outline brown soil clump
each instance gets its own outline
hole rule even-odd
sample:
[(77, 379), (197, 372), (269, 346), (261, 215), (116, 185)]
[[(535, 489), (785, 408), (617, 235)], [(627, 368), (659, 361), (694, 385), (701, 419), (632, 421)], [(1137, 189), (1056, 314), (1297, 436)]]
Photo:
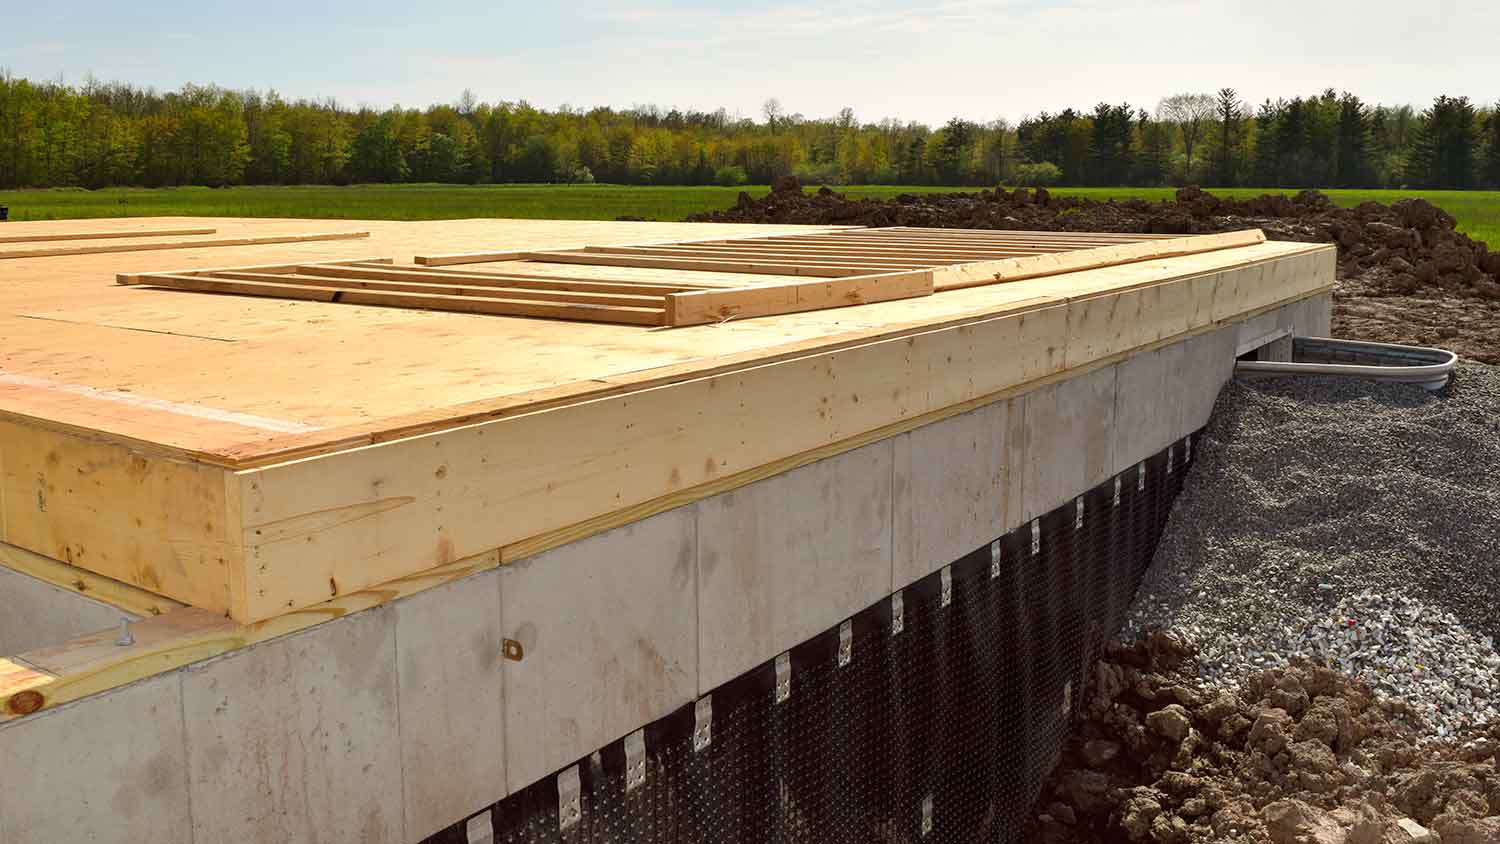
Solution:
[(1173, 201), (1115, 200), (1104, 202), (1023, 189), (954, 193), (904, 194), (888, 200), (850, 199), (825, 187), (808, 194), (791, 176), (777, 180), (770, 195), (757, 199), (744, 192), (729, 210), (691, 215), (689, 221), (928, 227), (1090, 232), (1205, 233), (1261, 228), (1273, 240), (1335, 243), (1338, 247), (1338, 284), (1335, 298), (1333, 334), (1340, 337), (1443, 347), (1480, 362), (1500, 363), (1500, 254), (1457, 231), (1452, 216), (1419, 197), (1386, 205), (1369, 201), (1354, 208), (1340, 208), (1318, 191), (1304, 191), (1294, 196), (1268, 195), (1246, 200), (1223, 199), (1194, 187), (1180, 189)]
[(1384, 842), (1500, 842), (1500, 724), (1455, 740), (1422, 740), (1408, 725), (1414, 714), (1374, 697), (1366, 687), (1335, 671), (1312, 666), (1272, 669), (1253, 675), (1239, 692), (1203, 692), (1188, 674), (1190, 647), (1170, 634), (1156, 632), (1127, 648), (1117, 646), (1096, 664), (1088, 695), (1057, 767), (1040, 796), (1023, 840), (1063, 844), (1075, 842), (1152, 842), (1156, 844), (1238, 841), (1271, 844), (1380, 844)]

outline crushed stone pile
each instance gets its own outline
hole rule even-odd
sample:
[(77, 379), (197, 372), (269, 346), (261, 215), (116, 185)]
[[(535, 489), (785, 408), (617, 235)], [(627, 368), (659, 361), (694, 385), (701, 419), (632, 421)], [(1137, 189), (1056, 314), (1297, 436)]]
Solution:
[(889, 199), (851, 199), (825, 187), (808, 194), (794, 177), (783, 177), (764, 198), (742, 192), (736, 205), (726, 210), (691, 215), (689, 221), (797, 224), (936, 227), (1087, 232), (1205, 233), (1260, 228), (1273, 240), (1335, 243), (1338, 248), (1338, 288), (1334, 312), (1334, 336), (1450, 348), (1474, 360), (1500, 364), (1500, 254), (1456, 230), (1453, 217), (1420, 197), (1341, 209), (1317, 190), (1239, 200), (1218, 197), (1194, 187), (1182, 188), (1170, 201), (1122, 200), (1101, 201), (1071, 196), (1055, 196), (1044, 189), (986, 190), (974, 193), (905, 194)]
[(1023, 840), (1065, 844), (1072, 842), (1351, 844), (1500, 842), (1500, 658), (1494, 646), (1500, 620), (1500, 369), (1467, 364), (1444, 392), (1346, 379), (1302, 378), (1229, 383), (1224, 390), (1120, 639), (1094, 667), (1088, 690), (1056, 769), (1043, 789)]
[(1306, 660), (1344, 670), (1408, 704), (1432, 735), (1456, 734), (1500, 715), (1500, 663), (1493, 644), (1500, 631), (1500, 414), (1500, 369), (1469, 364), (1440, 395), (1413, 386), (1334, 378), (1291, 378), (1226, 384), (1196, 451), (1198, 457), (1126, 622), (1125, 640), (1151, 629), (1174, 629), (1194, 644), (1200, 681), (1207, 686), (1234, 687), (1254, 671)]
[(1128, 647), (1116, 644), (1095, 666), (1083, 710), (1020, 840), (1053, 844), (1084, 842), (1310, 844), (1388, 844), (1402, 842), (1476, 843), (1500, 841), (1500, 727), (1492, 726), (1464, 740), (1424, 740), (1399, 703), (1377, 697), (1366, 685), (1332, 669), (1302, 664), (1254, 672), (1235, 688), (1203, 689), (1195, 687), (1196, 667), (1187, 641), (1157, 630)]

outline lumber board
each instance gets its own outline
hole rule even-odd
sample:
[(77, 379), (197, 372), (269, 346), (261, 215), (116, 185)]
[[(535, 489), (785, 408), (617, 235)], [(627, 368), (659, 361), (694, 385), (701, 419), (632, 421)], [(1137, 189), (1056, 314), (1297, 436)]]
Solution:
[(766, 240), (757, 242), (747, 241), (731, 245), (712, 245), (697, 247), (695, 251), (707, 256), (726, 253), (745, 253), (757, 255), (776, 254), (797, 257), (817, 257), (821, 259), (853, 259), (918, 262), (928, 265), (1003, 257), (1012, 257), (1063, 251), (1071, 247), (1044, 248), (1034, 247), (986, 248), (982, 247), (914, 247), (879, 245), (869, 245), (859, 242), (844, 244), (816, 242)]
[(241, 280), (204, 276), (147, 275), (146, 285), (196, 292), (218, 293), (348, 304), (423, 309), (494, 315), (594, 320), (652, 326), (663, 324), (665, 308), (656, 308), (549, 302), (504, 298), (344, 288), (312, 284)]
[(269, 274), (249, 272), (221, 272), (199, 278), (239, 280), (277, 284), (290, 284), (354, 290), (379, 290), (459, 296), (474, 296), (498, 299), (521, 299), (545, 302), (578, 303), (650, 308), (663, 308), (662, 296), (604, 293), (573, 292), (517, 287), (504, 287), (493, 284), (464, 284), (461, 279), (446, 283), (427, 281), (397, 281), (362, 278), (350, 278), (325, 275), (318, 268), (299, 268), (295, 274)]
[(1141, 241), (1102, 241), (1096, 240), (1020, 239), (997, 242), (984, 242), (959, 240), (945, 241), (930, 239), (914, 239), (806, 236), (791, 238), (766, 238), (748, 242), (775, 244), (788, 243), (850, 248), (877, 248), (893, 250), (951, 250), (1002, 251), (1014, 249), (1027, 249), (1051, 251), (1063, 251)]
[(218, 612), (230, 611), (229, 580), (238, 558), (240, 516), (225, 469), (133, 445), (108, 442), (91, 432), (76, 432), (37, 425), (34, 419), (0, 414), (0, 541), (58, 560), (139, 589)]
[(179, 602), (130, 585), (4, 542), (0, 542), (0, 566), (22, 573), (52, 585), (107, 604), (129, 613), (143, 617), (159, 615), (184, 606)]
[(966, 229), (927, 227), (880, 227), (875, 228), (843, 230), (856, 234), (874, 234), (890, 236), (933, 237), (974, 237), (1001, 238), (1015, 236), (1034, 236), (1083, 237), (1102, 239), (1118, 239), (1129, 241), (1156, 239), (1169, 239), (1182, 236), (1178, 234), (1119, 232), (1089, 232), (989, 229)]
[(177, 607), (131, 624), (132, 645), (118, 645), (119, 629), (112, 629), (8, 658), (0, 657), (0, 722), (21, 718), (104, 691), (308, 628), (471, 576), (499, 566), (499, 551), (491, 551), (306, 607), (258, 623), (242, 624), (219, 614), (192, 607)]
[(345, 232), (230, 238), (210, 240), (117, 244), (0, 251), (0, 259), (51, 257), (141, 251), (266, 245), (352, 239), (369, 237), (369, 231), (351, 231)]
[(667, 325), (682, 326), (721, 322), (731, 319), (783, 314), (931, 295), (933, 291), (932, 272), (921, 270), (858, 276), (822, 281), (760, 285), (742, 288), (669, 294), (666, 298)]
[(625, 280), (606, 281), (589, 279), (441, 270), (426, 270), (391, 267), (337, 266), (320, 264), (316, 265), (298, 265), (297, 270), (330, 277), (374, 279), (396, 281), (425, 281), (516, 288), (604, 293), (620, 293), (646, 295), (661, 295), (698, 289), (718, 289), (700, 285), (678, 284), (665, 285)]
[[(193, 268), (148, 272), (116, 273), (116, 284), (124, 286), (142, 284), (141, 279), (154, 274), (183, 276), (204, 275), (220, 272), (247, 271), (267, 273), (293, 273), (300, 264), (294, 263), (268, 265), (261, 264), (212, 268)], [(320, 266), (335, 266), (358, 265), (385, 266), (392, 264), (392, 258), (366, 258), (351, 260), (322, 262)]]
[(1265, 235), (1258, 229), (1213, 235), (1202, 235), (1165, 239), (1101, 248), (945, 267), (935, 269), (935, 288), (941, 291), (1069, 273), (1155, 259), (1181, 256), (1265, 243)]
[(0, 244), (31, 242), (46, 242), (151, 237), (209, 235), (217, 232), (217, 228), (180, 228), (174, 229), (139, 230), (131, 231), (106, 231), (36, 234), (13, 236), (0, 236)]
[(540, 262), (663, 269), (699, 270), (733, 273), (754, 273), (795, 276), (838, 277), (868, 274), (869, 268), (826, 266), (810, 266), (796, 263), (656, 257), (638, 255), (571, 252), (527, 252), (527, 259)]
[(527, 251), (500, 251), (498, 252), (464, 253), (457, 253), (422, 255), (414, 255), (414, 263), (425, 266), (441, 266), (476, 263), (504, 262), (526, 260)]
[(767, 260), (812, 267), (860, 267), (875, 271), (894, 271), (918, 269), (921, 262), (882, 259), (877, 257), (842, 257), (790, 250), (768, 252), (725, 245), (693, 246), (614, 247), (587, 247), (585, 251), (593, 254), (659, 256), (666, 258), (725, 260)]

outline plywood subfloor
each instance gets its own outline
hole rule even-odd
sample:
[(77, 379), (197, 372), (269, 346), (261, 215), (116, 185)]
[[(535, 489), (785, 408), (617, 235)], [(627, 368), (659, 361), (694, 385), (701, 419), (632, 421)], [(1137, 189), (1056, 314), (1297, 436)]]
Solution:
[[(115, 286), (115, 273), (379, 257), (407, 265), (416, 253), (584, 246), (810, 231), (809, 227), (706, 224), (484, 220), (413, 222), (157, 218), (90, 222), (90, 228), (215, 226), (219, 237), (368, 228), (371, 238), (352, 241), (9, 260), (0, 269), (0, 410), (179, 452), (226, 466), (252, 465), (594, 394), (604, 386), (667, 377), (678, 379), (787, 348), (842, 342), (897, 326), (946, 320), (1030, 300), (1060, 289), (1056, 279), (979, 288), (920, 299), (671, 330), (548, 320), (343, 306)], [(1120, 275), (1204, 270), (1294, 253), (1308, 246), (1271, 244), (1063, 277), (1072, 291), (1117, 281)], [(655, 280), (665, 271), (544, 264), (528, 273)], [(785, 277), (671, 271), (672, 280), (693, 283), (780, 281)], [(72, 230), (76, 222), (6, 224), (7, 235)], [(504, 264), (474, 264), (464, 269), (504, 269)]]

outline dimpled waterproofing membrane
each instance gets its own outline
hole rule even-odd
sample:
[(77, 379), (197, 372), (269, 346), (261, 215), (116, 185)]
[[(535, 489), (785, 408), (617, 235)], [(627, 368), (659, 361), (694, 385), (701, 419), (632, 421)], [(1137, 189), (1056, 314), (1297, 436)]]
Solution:
[[(492, 839), (503, 844), (599, 842), (762, 844), (766, 842), (1005, 842), (1019, 840), (1022, 824), (1054, 763), (1089, 668), (1118, 628), (1160, 536), (1191, 457), (1191, 446), (1181, 441), (1142, 464), (1083, 494), (1082, 522), (1075, 500), (978, 549), (901, 591), (899, 623), (887, 598), (849, 619), (852, 646), (841, 666), (840, 624), (789, 651), (789, 683), (779, 692), (774, 659), (710, 692), (706, 706), (701, 700), (644, 727), (644, 764), (627, 774), (627, 739), (617, 741), (427, 840), (433, 844), (467, 844)], [(712, 708), (707, 730), (700, 729), (700, 712)]]

